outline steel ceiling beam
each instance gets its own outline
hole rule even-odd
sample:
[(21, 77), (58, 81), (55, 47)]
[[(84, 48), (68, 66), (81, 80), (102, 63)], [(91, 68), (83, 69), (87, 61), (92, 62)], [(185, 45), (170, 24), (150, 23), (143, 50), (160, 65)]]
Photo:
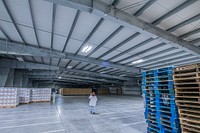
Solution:
[[(147, 60), (151, 59), (161, 54), (173, 51), (173, 50), (177, 50), (178, 49), (171, 47), (173, 48), (168, 48), (157, 52), (146, 56), (143, 56), (142, 59)], [(137, 60), (134, 60), (130, 62), (126, 63), (128, 64), (133, 63), (131, 62), (136, 61), (139, 59), (135, 59)]]
[(0, 63), (0, 67), (4, 68), (8, 68), (23, 69), (30, 69), (45, 70), (59, 70), (59, 67), (47, 65), (37, 63), (25, 62), (14, 60), (1, 60)]
[(180, 52), (177, 52), (170, 54), (158, 57), (159, 58), (154, 58), (141, 63), (136, 64), (136, 66), (140, 67), (148, 64), (155, 63), (156, 65), (156, 62), (170, 58), (172, 58), (178, 56), (179, 56), (183, 55), (188, 54), (183, 51), (178, 51)]
[(55, 19), (56, 9), (57, 5), (53, 3), (52, 14), (52, 21), (51, 34), (51, 49), (53, 49), (53, 41), (54, 31)]
[(85, 40), (83, 42), (79, 48), (75, 53), (75, 55), (79, 53), (83, 47), (90, 39), (99, 28), (102, 24), (104, 20), (102, 17), (98, 22), (93, 29), (89, 34)]
[(159, 18), (152, 22), (153, 25), (157, 25), (162, 21), (167, 18), (175, 14), (183, 9), (196, 2), (198, 0), (188, 0), (184, 2), (178, 6), (168, 12)]
[(115, 7), (120, 3), (120, 0), (114, 0), (111, 5)]
[(33, 16), (33, 11), (31, 1), (32, 0), (28, 0), (28, 4), (30, 12), (31, 19), (33, 26), (33, 28), (36, 40), (38, 46), (40, 47), (40, 45), (37, 33), (35, 26), (36, 28), (35, 24), (35, 20)]
[(163, 64), (167, 62), (171, 62), (172, 61), (173, 62), (174, 61), (186, 59), (194, 58), (194, 56), (192, 55), (183, 55), (183, 56), (171, 58), (172, 59), (165, 59), (161, 61), (155, 62), (157, 63), (152, 63), (147, 65), (141, 66), (145, 68), (151, 66)]
[(200, 28), (199, 28), (197, 29), (196, 29), (181, 35), (181, 36), (178, 37), (182, 38), (186, 38), (192, 35), (196, 34), (200, 32)]
[(5, 8), (8, 14), (8, 15), (12, 22), (14, 26), (22, 40), (25, 45), (26, 45), (26, 42), (23, 37), (18, 27), (17, 26), (17, 25), (8, 7), (5, 1), (6, 0), (2, 0), (3, 5)]
[(102, 77), (110, 79), (126, 80), (131, 80), (133, 79), (127, 78), (123, 78), (116, 76), (114, 76), (106, 74), (99, 73), (86, 71), (75, 69), (61, 68), (61, 66), (59, 70), (72, 72), (77, 73), (83, 74), (91, 77)]
[[(146, 40), (138, 44), (137, 44), (134, 46), (122, 52), (121, 53), (114, 56), (108, 59), (108, 60), (112, 60), (117, 58), (132, 51), (147, 44), (151, 42), (151, 41), (155, 41), (154, 40), (153, 38), (150, 38)], [(117, 60), (117, 62), (118, 62), (118, 61)], [(116, 62), (115, 61), (115, 63), (116, 63)]]
[(171, 32), (172, 32), (184, 26), (196, 21), (200, 19), (200, 14), (198, 14), (194, 16), (189, 19), (182, 22), (166, 30), (166, 31)]
[[(146, 35), (147, 36), (151, 37), (156, 35), (161, 42), (165, 42), (165, 43), (174, 45), (174, 47), (176, 47), (194, 55), (200, 57), (200, 48), (196, 46), (192, 45), (190, 45), (190, 43), (186, 41), (181, 39), (174, 35), (169, 33), (169, 32), (162, 29), (144, 21), (138, 18), (119, 9), (117, 9), (107, 4), (102, 1), (96, 0), (69, 0), (65, 1), (61, 0), (44, 0), (50, 2), (51, 2), (56, 4), (73, 8), (79, 10), (89, 12), (93, 14), (112, 21), (129, 28), (135, 31), (137, 31)], [(91, 3), (93, 3), (93, 5), (91, 8)], [(197, 18), (198, 17), (194, 18), (197, 19)], [(91, 11), (92, 8), (92, 13)]]
[(115, 36), (123, 29), (123, 26), (118, 27), (111, 35), (110, 35), (100, 44), (96, 47), (94, 47), (96, 48), (92, 50), (87, 56), (88, 58), (90, 56), (98, 50), (103, 46)]
[[(165, 43), (160, 43), (162, 44), (159, 44), (150, 48), (147, 49), (139, 52), (135, 54), (122, 59), (116, 62), (119, 62), (117, 63), (122, 62), (128, 60), (141, 55), (152, 51), (162, 47), (166, 45)], [(123, 63), (126, 64), (128, 63)]]
[(9, 42), (10, 41), (12, 40), (10, 38), (1, 27), (0, 25), (0, 30)]
[(70, 39), (72, 34), (77, 22), (80, 15), (80, 11), (79, 10), (77, 11), (75, 16), (71, 27), (69, 33), (67, 37), (67, 39), (65, 43), (64, 47), (62, 51), (63, 53), (65, 51), (68, 43)]
[(77, 55), (76, 56), (70, 53), (64, 53), (57, 51), (52, 51), (48, 49), (44, 48), (40, 48), (32, 46), (25, 46), (20, 43), (12, 42), (7, 42), (4, 40), (0, 40), (0, 54), (18, 55), (31, 56), (40, 57), (55, 58), (59, 58), (73, 60), (81, 62), (85, 62), (91, 64), (95, 64), (101, 66), (104, 64), (106, 64), (105, 68), (106, 67), (108, 67), (122, 69), (128, 71), (135, 71), (137, 74), (139, 71), (139, 69), (131, 67), (118, 64), (117, 64), (110, 62), (106, 62), (102, 60), (97, 60), (93, 58), (86, 58), (85, 56)]
[[(73, 79), (78, 79), (83, 80), (81, 79), (86, 80), (95, 81), (109, 83), (118, 84), (122, 84), (122, 82), (120, 81), (114, 80), (110, 80), (98, 78), (95, 78), (83, 76), (79, 76), (67, 74), (63, 74), (65, 75), (62, 75), (62, 79), (68, 78)], [(56, 78), (55, 73), (43, 72), (27, 72), (29, 73), (25, 73), (22, 75), (27, 76), (30, 78), (31, 76), (35, 76), (37, 78), (39, 77), (44, 78), (46, 76), (48, 79), (49, 77), (47, 76), (54, 76), (52, 77)]]
[(200, 38), (198, 38), (189, 42), (192, 44), (198, 46), (200, 45), (199, 42), (200, 44)]
[(177, 66), (184, 64), (187, 64), (196, 63), (200, 61), (200, 59), (196, 57), (193, 58), (188, 60), (189, 59), (178, 61), (168, 62), (164, 64), (161, 65), (148, 68), (148, 69), (159, 68), (168, 66), (172, 65)]
[(102, 58), (107, 55), (119, 48), (123, 46), (125, 44), (137, 37), (137, 36), (141, 34), (137, 32), (138, 33), (136, 33), (132, 35), (126, 39), (124, 40), (120, 43), (111, 49), (104, 53), (95, 59), (99, 59)]
[(139, 16), (149, 7), (157, 1), (158, 0), (149, 0), (146, 4), (141, 7), (134, 15), (134, 16), (138, 17)]

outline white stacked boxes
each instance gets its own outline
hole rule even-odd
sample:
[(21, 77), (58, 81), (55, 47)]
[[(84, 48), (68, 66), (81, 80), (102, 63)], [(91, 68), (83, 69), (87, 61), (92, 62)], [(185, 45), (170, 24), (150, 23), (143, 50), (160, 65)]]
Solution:
[(51, 88), (32, 88), (31, 93), (31, 101), (34, 102), (35, 102), (50, 101), (51, 97)]
[(31, 89), (29, 88), (20, 88), (19, 101), (19, 103), (29, 103), (30, 101)]
[(4, 88), (0, 88), (0, 107), (16, 107), (19, 103), (19, 89), (15, 88), (6, 88), (2, 87)]

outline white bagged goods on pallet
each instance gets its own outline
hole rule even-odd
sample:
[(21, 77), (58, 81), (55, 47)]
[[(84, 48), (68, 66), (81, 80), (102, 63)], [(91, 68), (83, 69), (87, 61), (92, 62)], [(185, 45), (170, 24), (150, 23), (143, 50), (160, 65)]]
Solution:
[(32, 88), (31, 93), (31, 100), (32, 102), (36, 102), (39, 101), (37, 102), (42, 101), (50, 101), (51, 97), (51, 88)]
[(20, 89), (19, 100), (20, 103), (29, 103), (30, 101), (31, 89), (29, 88), (18, 88)]
[(0, 87), (0, 107), (13, 107), (18, 105), (19, 103), (19, 89), (17, 88), (11, 88), (7, 87), (7, 88), (2, 87), (1, 89)]

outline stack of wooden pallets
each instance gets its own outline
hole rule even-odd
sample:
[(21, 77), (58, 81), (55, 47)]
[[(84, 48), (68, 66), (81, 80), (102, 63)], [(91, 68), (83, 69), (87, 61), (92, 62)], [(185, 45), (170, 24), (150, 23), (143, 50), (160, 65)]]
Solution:
[(173, 79), (172, 75), (173, 71), (172, 67), (166, 67), (168, 68), (154, 69), (156, 70), (144, 71), (142, 74), (142, 85), (143, 93), (145, 96), (145, 117), (147, 121), (148, 127), (147, 129), (149, 133), (180, 133), (180, 126), (178, 116), (178, 111), (175, 102), (175, 95), (173, 83)]
[(175, 68), (174, 69), (174, 79), (176, 95), (176, 103), (178, 107), (179, 111), (179, 115), (180, 119), (181, 127), (183, 133), (200, 133), (200, 64), (193, 64), (191, 65), (183, 66)]

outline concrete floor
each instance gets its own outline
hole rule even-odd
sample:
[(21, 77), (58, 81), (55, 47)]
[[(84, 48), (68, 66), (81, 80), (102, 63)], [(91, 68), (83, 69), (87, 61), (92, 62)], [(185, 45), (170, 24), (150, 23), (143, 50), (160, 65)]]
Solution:
[(46, 103), (34, 103), (25, 105), (21, 105), (16, 108), (10, 109), (0, 109), (0, 133), (142, 133), (146, 132), (146, 125), (145, 120), (143, 115), (144, 113), (142, 97), (126, 96), (115, 96), (111, 95), (107, 96), (98, 96), (97, 114), (93, 115), (89, 113), (88, 104), (88, 97), (84, 96), (78, 97), (65, 97), (58, 95), (56, 97), (56, 104)]

